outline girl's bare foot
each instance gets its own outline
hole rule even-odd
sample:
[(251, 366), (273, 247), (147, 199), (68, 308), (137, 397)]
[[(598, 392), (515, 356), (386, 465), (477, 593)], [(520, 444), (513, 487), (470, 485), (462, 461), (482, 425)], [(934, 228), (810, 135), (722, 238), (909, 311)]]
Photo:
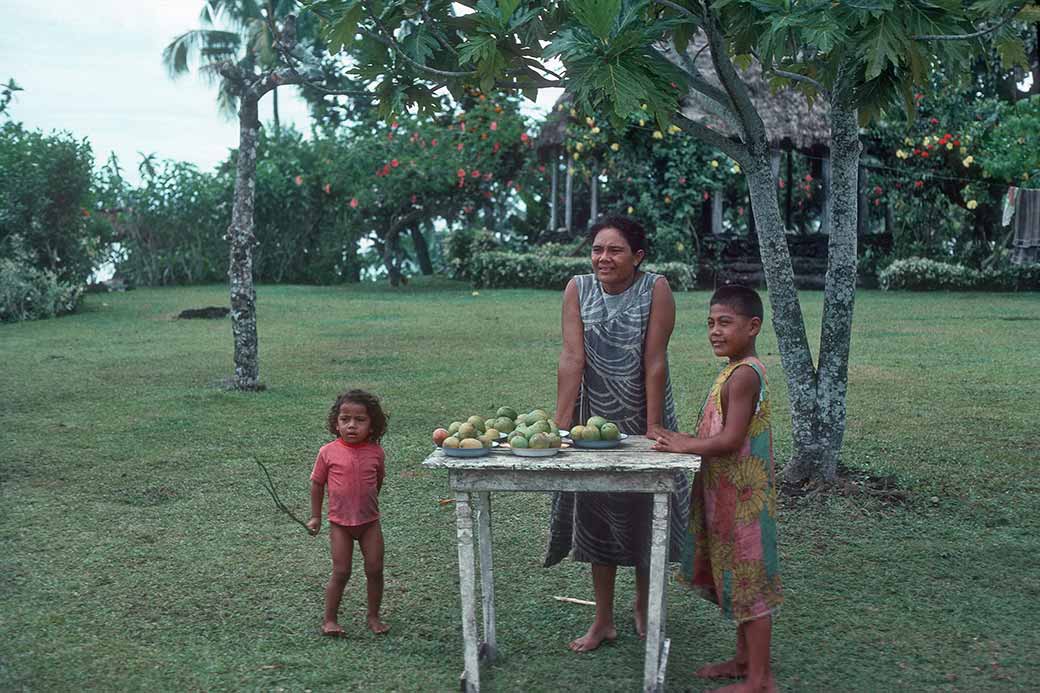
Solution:
[(378, 616), (369, 616), (367, 619), (368, 626), (371, 631), (376, 634), (384, 634), (390, 630), (390, 626), (381, 621)]
[(569, 644), (569, 648), (575, 652), (587, 652), (597, 649), (604, 641), (613, 643), (616, 639), (617, 633), (614, 625), (603, 626), (593, 623), (585, 635), (574, 640)]
[(740, 661), (734, 659), (719, 663), (709, 664), (700, 668), (695, 672), (695, 676), (702, 678), (714, 679), (725, 678), (742, 678), (746, 676), (747, 670), (747, 663)]
[(325, 621), (323, 624), (321, 629), (322, 635), (332, 637), (341, 637), (345, 635), (344, 629), (335, 621)]

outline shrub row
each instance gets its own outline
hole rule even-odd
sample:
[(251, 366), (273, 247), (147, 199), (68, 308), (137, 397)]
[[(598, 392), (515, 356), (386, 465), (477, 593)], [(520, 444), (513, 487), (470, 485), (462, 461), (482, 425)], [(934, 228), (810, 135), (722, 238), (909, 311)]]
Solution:
[(943, 290), (1014, 291), (1040, 291), (1040, 264), (1008, 267), (1000, 269), (977, 270), (956, 264), (949, 264), (916, 257), (893, 262), (878, 274), (880, 288), (887, 290), (905, 290), (918, 291)]
[(75, 311), (83, 292), (83, 285), (61, 279), (54, 271), (36, 266), (31, 252), (18, 245), (18, 236), (6, 240), (5, 247), (7, 257), (0, 257), (0, 322), (13, 322), (27, 320), (49, 318)]
[[(563, 289), (571, 277), (591, 272), (588, 257), (547, 257), (541, 254), (491, 251), (471, 254), (464, 273), (476, 288), (516, 288)], [(694, 289), (696, 277), (695, 270), (683, 262), (647, 263), (645, 269), (665, 276), (673, 290), (682, 291)]]

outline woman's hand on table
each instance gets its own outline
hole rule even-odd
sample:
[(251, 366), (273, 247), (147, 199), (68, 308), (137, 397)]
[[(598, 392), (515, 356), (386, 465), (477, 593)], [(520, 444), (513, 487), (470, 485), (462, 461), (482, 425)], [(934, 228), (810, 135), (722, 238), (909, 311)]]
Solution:
[(658, 451), (680, 453), (694, 453), (693, 443), (696, 439), (688, 434), (661, 429), (656, 436), (656, 441), (652, 446), (653, 450)]

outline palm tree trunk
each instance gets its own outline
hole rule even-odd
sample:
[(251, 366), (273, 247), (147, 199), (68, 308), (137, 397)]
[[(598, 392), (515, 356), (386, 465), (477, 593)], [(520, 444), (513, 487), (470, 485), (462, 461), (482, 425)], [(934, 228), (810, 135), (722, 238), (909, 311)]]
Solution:
[(256, 296), (253, 278), (253, 264), (252, 249), (255, 243), (254, 218), (256, 155), (259, 125), (258, 112), (258, 97), (250, 91), (242, 95), (239, 113), (240, 136), (232, 217), (228, 232), (229, 240), (229, 279), (232, 327), (234, 346), (234, 376), (231, 383), (233, 390), (258, 390), (263, 388), (259, 381), (258, 343), (256, 321)]

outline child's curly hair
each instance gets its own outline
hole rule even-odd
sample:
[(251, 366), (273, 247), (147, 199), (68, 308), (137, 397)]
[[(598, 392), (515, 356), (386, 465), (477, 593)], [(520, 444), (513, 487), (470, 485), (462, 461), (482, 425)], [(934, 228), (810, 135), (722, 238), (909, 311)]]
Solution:
[(377, 396), (364, 390), (358, 389), (352, 389), (339, 395), (330, 409), (327, 418), (327, 429), (333, 436), (338, 436), (337, 424), (340, 408), (344, 403), (352, 403), (364, 406), (371, 420), (369, 439), (372, 442), (378, 443), (386, 432), (389, 415), (385, 413)]

